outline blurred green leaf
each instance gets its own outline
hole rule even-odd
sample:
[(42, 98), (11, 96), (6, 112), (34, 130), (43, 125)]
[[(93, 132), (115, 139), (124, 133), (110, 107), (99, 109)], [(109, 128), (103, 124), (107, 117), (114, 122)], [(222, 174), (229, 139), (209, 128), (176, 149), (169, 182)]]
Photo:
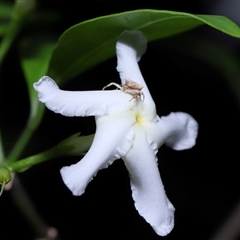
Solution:
[(115, 55), (115, 46), (117, 38), (123, 30), (141, 30), (150, 41), (167, 37), (192, 29), (201, 25), (206, 24), (224, 33), (234, 37), (240, 37), (240, 27), (226, 17), (222, 16), (204, 15), (197, 15), (179, 12), (155, 10), (137, 10), (133, 11), (105, 16), (83, 22), (72, 27), (63, 33), (53, 53), (48, 71), (48, 75), (55, 79), (60, 84), (79, 74), (93, 66)]
[(0, 19), (9, 18), (10, 20), (12, 12), (14, 5), (13, 3), (5, 2), (0, 1)]
[(47, 73), (49, 62), (52, 52), (55, 46), (55, 42), (49, 37), (42, 37), (35, 35), (33, 36), (28, 36), (27, 38), (23, 39), (20, 45), (20, 58), (21, 64), (27, 85), (30, 101), (31, 110), (30, 113), (30, 119), (28, 120), (34, 119), (39, 118), (37, 122), (41, 120), (42, 115), (40, 115), (40, 112), (43, 113), (43, 110), (40, 111), (42, 104), (38, 101), (37, 94), (33, 87), (33, 83), (37, 81), (41, 77)]
[(15, 0), (15, 4), (14, 9), (12, 13), (12, 18), (15, 20), (19, 21), (29, 16), (27, 15), (32, 12), (35, 9), (36, 5), (36, 0), (29, 0), (25, 1), (21, 0)]
[(25, 78), (27, 84), (30, 102), (30, 113), (27, 124), (17, 142), (9, 155), (7, 159), (9, 163), (16, 161), (25, 145), (26, 145), (33, 133), (40, 123), (43, 116), (44, 110), (44, 105), (38, 101), (37, 93), (33, 88), (33, 83), (41, 77), (46, 74), (47, 69), (49, 60), (53, 49), (55, 44), (47, 38), (42, 39), (36, 36), (30, 36), (26, 38), (21, 42), (20, 47), (20, 58), (21, 64)]
[(0, 50), (0, 67), (2, 63), (14, 40), (19, 32), (22, 28), (26, 21), (34, 10), (36, 4), (35, 0), (21, 1), (23, 0), (16, 0), (12, 9), (11, 14), (11, 20), (4, 30), (3, 31), (3, 40), (1, 41)]
[(13, 8), (14, 5), (10, 3), (4, 2), (0, 2), (0, 36), (1, 38), (4, 34), (7, 27), (11, 20), (11, 16)]
[(39, 36), (32, 36), (34, 37), (29, 37), (24, 39), (21, 43), (20, 48), (20, 52), (21, 64), (25, 77), (30, 95), (31, 97), (35, 98), (36, 96), (36, 92), (33, 88), (33, 83), (35, 82), (41, 77), (47, 73), (48, 66), (51, 55), (55, 45), (54, 41), (52, 41), (48, 38), (42, 38)]

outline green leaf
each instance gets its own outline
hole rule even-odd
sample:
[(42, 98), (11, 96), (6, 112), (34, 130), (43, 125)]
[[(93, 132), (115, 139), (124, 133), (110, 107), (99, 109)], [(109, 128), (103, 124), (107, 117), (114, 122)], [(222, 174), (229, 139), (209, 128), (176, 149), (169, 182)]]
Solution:
[(33, 11), (36, 5), (36, 4), (35, 0), (31, 0), (25, 1), (16, 0), (13, 7), (11, 14), (11, 20), (9, 24), (7, 24), (7, 27), (3, 28), (2, 32), (3, 38), (1, 42), (0, 49), (0, 65), (2, 64), (3, 60), (4, 59), (14, 40), (22, 28), (24, 24)]
[(169, 37), (192, 29), (204, 24), (206, 24), (224, 33), (234, 37), (240, 37), (240, 27), (226, 17), (222, 16), (204, 15), (197, 15), (179, 12), (156, 10), (136, 10), (127, 12), (105, 16), (89, 20), (78, 24), (65, 31), (60, 38), (52, 57), (50, 63), (48, 74), (60, 84), (79, 74), (93, 66), (115, 55), (115, 46), (117, 38), (121, 32), (127, 29), (130, 30), (140, 30), (145, 34), (149, 41)]
[(19, 45), (20, 59), (21, 64), (27, 85), (30, 99), (34, 100), (37, 99), (37, 94), (33, 87), (33, 83), (37, 81), (41, 77), (47, 73), (49, 63), (53, 50), (55, 46), (55, 37), (51, 36), (44, 36), (34, 33), (36, 34), (29, 35), (22, 39)]
[(33, 83), (41, 77), (46, 74), (48, 64), (53, 48), (55, 45), (47, 38), (42, 39), (36, 35), (34, 36), (30, 36), (23, 40), (20, 45), (20, 58), (23, 71), (27, 85), (30, 102), (30, 112), (29, 116), (28, 121), (17, 142), (7, 158), (8, 163), (14, 162), (18, 157), (28, 142), (33, 133), (40, 123), (45, 109), (43, 104), (38, 101), (37, 93), (33, 88)]
[(2, 2), (0, 2), (0, 37), (2, 37), (3, 36), (5, 32), (7, 27), (11, 20), (11, 18), (13, 7), (14, 5), (10, 3)]
[(37, 94), (33, 87), (33, 83), (37, 81), (41, 76), (46, 75), (51, 55), (55, 46), (55, 41), (50, 37), (35, 35), (33, 36), (29, 36), (22, 40), (20, 46), (20, 58), (21, 64), (27, 85), (30, 100), (30, 104), (31, 108), (29, 121), (34, 121), (37, 126), (41, 119), (43, 112), (42, 104), (38, 100)]
[(54, 41), (52, 39), (45, 37), (43, 38), (36, 35), (31, 37), (30, 36), (22, 41), (20, 45), (21, 64), (27, 85), (30, 101), (31, 110), (30, 113), (30, 120), (36, 122), (35, 124), (37, 125), (41, 119), (43, 113), (42, 104), (38, 100), (37, 94), (33, 87), (33, 83), (37, 81), (44, 75), (46, 75), (50, 58), (55, 45)]
[(35, 93), (35, 90), (33, 88), (33, 83), (35, 82), (41, 77), (47, 73), (48, 66), (51, 55), (55, 45), (55, 43), (48, 38), (48, 39), (39, 36), (35, 36), (33, 37), (29, 37), (25, 39), (21, 42), (20, 49), (21, 63), (22, 67), (27, 83), (29, 90), (29, 92)]

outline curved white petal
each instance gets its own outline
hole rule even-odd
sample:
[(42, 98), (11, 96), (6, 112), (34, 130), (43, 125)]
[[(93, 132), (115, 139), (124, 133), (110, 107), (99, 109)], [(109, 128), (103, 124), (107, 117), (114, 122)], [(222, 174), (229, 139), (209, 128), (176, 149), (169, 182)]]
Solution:
[(143, 128), (138, 125), (134, 125), (135, 133), (136, 135), (134, 140), (133, 145), (129, 151), (123, 159), (128, 170), (130, 174), (132, 194), (135, 202), (135, 206), (139, 213), (153, 228), (158, 235), (164, 236), (168, 234), (172, 229), (174, 225), (174, 207), (168, 199), (165, 193), (164, 187), (161, 180), (155, 157), (154, 151), (148, 143), (146, 135)]
[(159, 148), (164, 143), (175, 150), (182, 150), (191, 148), (195, 145), (198, 132), (198, 124), (194, 118), (190, 115), (186, 113), (180, 112), (174, 112), (165, 117), (160, 117), (162, 118), (157, 117), (155, 123), (146, 123), (145, 130), (147, 134), (153, 141), (157, 143)]
[(87, 185), (93, 178), (97, 174), (98, 170), (105, 168), (109, 165), (116, 159), (124, 156), (131, 146), (134, 137), (133, 132), (131, 128), (135, 120), (132, 111), (126, 111), (128, 112), (119, 113), (114, 115), (97, 117), (96, 121), (97, 127), (96, 133), (91, 147), (90, 149), (83, 159), (76, 164), (70, 166), (64, 167), (60, 171), (64, 182), (74, 195), (79, 195), (83, 194)]
[(34, 87), (38, 94), (39, 101), (45, 103), (46, 107), (55, 112), (67, 116), (97, 116), (119, 112), (128, 110), (134, 106), (135, 102), (129, 100), (133, 97), (129, 94), (126, 94), (119, 90), (105, 91), (66, 91), (60, 90), (56, 83), (49, 76), (43, 76), (38, 82), (34, 83)]
[(150, 93), (142, 75), (138, 65), (138, 62), (143, 54), (145, 53), (147, 45), (147, 40), (142, 32), (138, 31), (129, 31), (125, 30), (119, 37), (116, 45), (117, 61), (118, 59), (117, 65), (117, 69), (120, 75), (121, 81), (123, 85), (126, 79), (129, 79), (133, 81), (138, 83), (143, 86), (142, 92), (144, 93), (145, 99), (143, 105), (145, 109), (150, 115), (155, 114), (155, 103), (154, 103)]

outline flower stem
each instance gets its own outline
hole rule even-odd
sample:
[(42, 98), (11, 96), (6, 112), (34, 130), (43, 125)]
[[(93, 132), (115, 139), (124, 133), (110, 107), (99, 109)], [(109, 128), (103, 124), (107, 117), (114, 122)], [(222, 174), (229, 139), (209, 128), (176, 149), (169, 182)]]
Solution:
[(1, 131), (0, 133), (0, 163), (4, 161), (5, 156), (4, 152), (2, 139), (1, 135)]
[(32, 156), (26, 158), (12, 163), (8, 165), (8, 167), (11, 171), (16, 172), (21, 172), (26, 170), (31, 167), (35, 165), (43, 162), (53, 158), (58, 157), (58, 152), (54, 150), (54, 148), (51, 149)]
[[(8, 51), (17, 35), (21, 29), (24, 23), (28, 16), (33, 10), (35, 8), (35, 4), (36, 4), (35, 0), (30, 0), (26, 1), (16, 0), (14, 6), (12, 14), (12, 19), (8, 26), (0, 45), (0, 68), (1, 66), (3, 61)], [(35, 129), (35, 128), (34, 124), (32, 128), (32, 121), (29, 121), (27, 125), (10, 155), (8, 159), (12, 162), (16, 160), (30, 138), (32, 134)], [(4, 155), (1, 136), (0, 137), (0, 162), (3, 162), (4, 156)], [(30, 115), (30, 119), (32, 120)]]
[(79, 136), (79, 133), (76, 133), (65, 139), (58, 144), (52, 148), (43, 152), (40, 153), (11, 163), (7, 162), (6, 163), (4, 167), (9, 169), (10, 171), (15, 172), (22, 172), (35, 165), (46, 161), (51, 159), (60, 157), (65, 156), (83, 156), (90, 147), (92, 143), (94, 135), (94, 134), (86, 136)]
[(25, 128), (19, 138), (14, 147), (7, 158), (7, 160), (8, 164), (13, 162), (17, 160), (19, 156), (31, 137), (35, 130), (37, 128), (41, 121), (44, 111), (44, 105), (43, 105), (40, 103), (37, 104), (33, 106), (31, 106), (31, 110), (30, 114), (29, 119)]
[(53, 235), (52, 238), (48, 237), (48, 231), (51, 227), (47, 226), (47, 225), (37, 211), (35, 207), (30, 199), (17, 176), (15, 176), (14, 183), (13, 187), (11, 191), (12, 200), (13, 200), (15, 204), (21, 212), (31, 226), (37, 238), (38, 236), (40, 240), (41, 239), (51, 239), (60, 240), (60, 239), (57, 235), (57, 230), (55, 229), (56, 233), (54, 237)]
[(9, 25), (7, 29), (7, 31), (1, 43), (0, 48), (0, 67), (11, 45), (19, 31), (21, 27), (21, 23), (18, 21), (12, 21)]

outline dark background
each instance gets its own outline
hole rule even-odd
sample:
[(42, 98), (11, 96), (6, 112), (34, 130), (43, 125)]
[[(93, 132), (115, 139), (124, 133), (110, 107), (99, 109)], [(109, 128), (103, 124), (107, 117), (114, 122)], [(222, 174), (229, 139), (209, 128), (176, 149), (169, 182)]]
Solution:
[[(211, 239), (234, 209), (240, 199), (239, 184), (239, 150), (240, 116), (236, 98), (220, 72), (195, 57), (184, 54), (162, 40), (149, 44), (148, 50), (140, 62), (140, 67), (154, 99), (160, 116), (166, 115), (173, 111), (182, 111), (190, 113), (199, 123), (199, 134), (196, 146), (190, 150), (177, 152), (164, 146), (158, 151), (159, 168), (168, 197), (175, 207), (175, 226), (172, 232), (163, 239), (169, 240), (184, 239)], [(18, 175), (21, 182), (39, 214), (47, 225), (56, 227), (62, 240), (81, 239), (161, 239), (135, 210), (131, 194), (128, 174), (122, 160), (117, 160), (108, 169), (100, 171), (97, 176), (88, 186), (85, 193), (80, 197), (74, 197), (62, 182), (59, 172), (62, 166), (69, 165), (78, 161), (79, 157), (57, 159), (44, 163)], [(239, 21), (236, 11), (240, 8), (240, 2), (234, 1), (191, 1), (149, 1), (141, 3), (137, 1), (91, 1), (65, 1), (59, 2), (39, 1), (39, 14), (42, 14), (42, 25), (51, 32), (58, 36), (69, 27), (82, 21), (104, 15), (143, 8), (180, 11), (201, 14), (226, 14), (235, 21)], [(1, 73), (0, 98), (1, 122), (6, 151), (10, 150), (24, 125), (28, 115), (29, 105), (24, 81), (17, 57), (13, 59), (17, 46), (17, 41), (5, 61)], [(61, 116), (47, 110), (42, 123), (22, 155), (24, 157), (46, 150), (73, 133), (80, 132), (84, 135), (95, 133), (94, 118), (69, 118)], [(22, 214), (13, 198), (21, 197), (5, 191), (0, 200), (1, 205), (0, 220), (0, 240), (23, 239), (34, 239), (35, 234), (31, 225)], [(116, 58), (102, 63), (63, 86), (64, 89), (79, 90), (91, 90), (100, 89), (109, 82), (119, 82), (116, 68)], [(239, 51), (239, 41), (207, 27), (202, 27), (188, 33), (173, 37), (168, 41), (177, 42), (192, 36), (216, 41), (235, 54)], [(56, 11), (59, 20), (51, 27), (44, 22), (44, 16), (50, 11)], [(46, 34), (41, 28), (36, 26), (38, 33)], [(191, 45), (191, 41), (186, 41), (186, 48)], [(18, 79), (13, 85), (11, 79)], [(2, 89), (12, 89), (10, 93)]]

